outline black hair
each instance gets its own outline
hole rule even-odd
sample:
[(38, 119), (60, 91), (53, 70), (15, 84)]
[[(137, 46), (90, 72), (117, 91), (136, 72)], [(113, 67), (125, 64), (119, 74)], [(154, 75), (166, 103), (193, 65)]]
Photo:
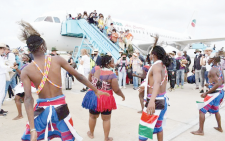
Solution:
[(116, 33), (116, 29), (115, 28), (111, 31), (115, 31)]
[(175, 54), (176, 56), (176, 51), (173, 51)]
[(71, 13), (70, 15), (69, 13), (69, 17), (72, 17)]
[(169, 67), (171, 63), (171, 59), (169, 59), (169, 57), (166, 53), (164, 49), (160, 46), (155, 46), (152, 51), (152, 54), (156, 55), (156, 57), (160, 60), (162, 60), (163, 64), (167, 67)]
[(45, 42), (40, 36), (36, 35), (31, 35), (27, 40), (26, 42), (29, 50), (30, 50), (31, 53), (36, 53), (34, 52), (38, 51), (39, 47), (43, 44), (45, 45)]
[(220, 61), (220, 56), (215, 56), (217, 57), (214, 57), (215, 62), (219, 63)]
[(112, 25), (113, 25), (113, 23), (109, 24)]
[(110, 64), (112, 57), (113, 56), (105, 55), (103, 57), (102, 55), (101, 62), (101, 66), (99, 67), (104, 68), (105, 68), (109, 65), (107, 64)]

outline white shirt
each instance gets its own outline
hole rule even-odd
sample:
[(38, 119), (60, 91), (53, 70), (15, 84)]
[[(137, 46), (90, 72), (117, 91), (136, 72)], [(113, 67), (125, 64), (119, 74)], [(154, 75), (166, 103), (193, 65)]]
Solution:
[(84, 69), (87, 68), (85, 69), (90, 69), (90, 57), (87, 56), (87, 55), (83, 55), (85, 56), (82, 56), (81, 60), (83, 61), (83, 65)]
[(208, 62), (209, 56), (206, 56), (206, 71), (210, 71), (211, 67), (212, 66), (208, 64)]
[(4, 59), (0, 56), (0, 75), (3, 74), (4, 74), (8, 71), (6, 70), (10, 68), (10, 67), (5, 65), (5, 63)]
[[(14, 66), (12, 65), (16, 62), (15, 58), (15, 55), (12, 53), (8, 53), (8, 55), (4, 57), (6, 64), (10, 66)], [(8, 56), (8, 57), (7, 58), (7, 56)]]

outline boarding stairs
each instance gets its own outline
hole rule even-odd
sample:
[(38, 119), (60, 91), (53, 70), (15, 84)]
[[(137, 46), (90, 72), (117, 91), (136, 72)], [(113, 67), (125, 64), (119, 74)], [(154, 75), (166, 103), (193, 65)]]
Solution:
[(90, 49), (91, 52), (94, 49), (98, 49), (99, 53), (111, 53), (111, 54), (115, 61), (120, 57), (119, 51), (121, 50), (119, 46), (111, 42), (97, 27), (92, 24), (89, 24), (86, 20), (82, 19), (78, 20), (69, 20), (65, 21), (62, 23), (61, 34), (63, 36), (67, 36), (79, 38), (83, 38), (80, 46), (76, 46), (73, 53), (74, 61), (78, 61), (78, 59), (80, 55), (80, 50), (84, 48), (89, 49)]

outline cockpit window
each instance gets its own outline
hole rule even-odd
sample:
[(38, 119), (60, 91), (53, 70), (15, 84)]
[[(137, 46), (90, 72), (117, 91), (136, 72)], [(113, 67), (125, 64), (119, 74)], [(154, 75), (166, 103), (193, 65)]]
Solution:
[(53, 21), (52, 17), (48, 16), (49, 17), (46, 17), (44, 21), (50, 22), (54, 22)]
[(40, 17), (36, 19), (35, 22), (37, 22), (44, 21), (45, 17)]
[(53, 17), (55, 22), (56, 23), (60, 23), (60, 19), (57, 17)]

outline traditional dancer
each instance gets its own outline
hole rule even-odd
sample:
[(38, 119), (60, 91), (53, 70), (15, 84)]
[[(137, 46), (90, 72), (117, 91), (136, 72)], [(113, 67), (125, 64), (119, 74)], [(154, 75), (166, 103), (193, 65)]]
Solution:
[[(29, 123), (27, 125), (26, 131), (22, 137), (22, 141), (26, 141), (49, 140), (53, 138), (60, 138), (64, 141), (72, 141), (76, 140), (80, 141), (83, 139), (77, 133), (73, 127), (73, 122), (67, 105), (65, 101), (65, 97), (62, 93), (61, 80), (61, 68), (63, 68), (71, 74), (75, 76), (77, 80), (86, 85), (94, 91), (97, 96), (104, 94), (109, 95), (108, 93), (105, 93), (98, 90), (82, 75), (76, 71), (68, 64), (66, 60), (59, 56), (46, 56), (45, 54), (47, 50), (44, 39), (40, 37), (40, 34), (27, 22), (22, 21), (18, 24), (22, 26), (22, 33), (21, 40), (26, 41), (28, 47), (31, 52), (34, 56), (34, 61), (27, 66), (22, 70), (21, 77), (24, 88), (25, 94), (24, 102), (28, 118)], [(37, 93), (39, 98), (35, 107), (33, 108), (34, 101), (31, 92), (31, 80), (37, 89)]]
[(91, 81), (94, 86), (100, 91), (109, 93), (111, 95), (108, 97), (104, 96), (100, 96), (100, 98), (95, 97), (95, 92), (91, 89), (87, 92), (83, 100), (82, 106), (87, 109), (89, 109), (90, 116), (89, 117), (89, 125), (90, 131), (87, 132), (87, 134), (92, 140), (94, 137), (94, 131), (97, 119), (98, 118), (100, 113), (103, 121), (103, 126), (105, 138), (105, 141), (111, 141), (114, 139), (110, 137), (109, 136), (110, 128), (110, 124), (111, 114), (112, 110), (117, 109), (115, 100), (113, 96), (113, 91), (118, 95), (122, 97), (124, 102), (125, 98), (125, 97), (119, 87), (117, 78), (115, 74), (110, 69), (110, 68), (114, 68), (114, 61), (112, 57), (113, 56), (110, 56), (106, 55), (102, 57), (101, 67), (97, 66), (92, 69), (90, 74), (89, 75), (89, 81)]
[(215, 115), (217, 121), (218, 127), (214, 127), (214, 129), (218, 130), (219, 132), (223, 132), (223, 130), (221, 124), (221, 117), (219, 111), (219, 107), (223, 100), (224, 96), (224, 92), (223, 88), (224, 78), (223, 71), (219, 65), (218, 64), (220, 61), (220, 57), (218, 53), (215, 57), (215, 55), (211, 54), (209, 57), (208, 64), (212, 64), (212, 67), (208, 74), (209, 82), (208, 86), (206, 83), (206, 85), (210, 90), (207, 92), (202, 94), (201, 97), (204, 98), (204, 102), (201, 102), (197, 101), (197, 103), (199, 110), (199, 129), (196, 131), (191, 132), (192, 134), (197, 135), (204, 135), (204, 130), (205, 114), (208, 112)]
[[(16, 96), (15, 97), (15, 101), (18, 112), (18, 116), (13, 119), (13, 120), (17, 120), (23, 118), (22, 111), (22, 104), (21, 104), (24, 100), (24, 90), (22, 82), (20, 82), (15, 88), (15, 92)], [(28, 54), (24, 54), (22, 57), (22, 60), (23, 62), (21, 66), (23, 66), (19, 69), (18, 70), (18, 65), (16, 64), (15, 63), (13, 69), (15, 69), (19, 75), (21, 75), (21, 71), (29, 64), (30, 58)], [(32, 87), (31, 85), (32, 92), (36, 91), (35, 87), (31, 81)]]
[[(142, 67), (143, 72), (142, 75), (136, 75), (134, 72), (132, 75), (139, 78), (144, 79), (143, 83), (144, 82), (146, 81), (146, 77), (149, 69), (150, 69), (151, 65), (151, 60), (150, 62), (151, 58), (150, 60), (150, 54), (148, 54), (146, 60), (147, 63), (148, 61), (148, 64)], [(138, 111), (138, 113), (142, 113), (142, 112), (144, 108), (144, 91), (140, 90), (142, 91), (139, 91), (139, 97), (142, 110), (140, 111)]]
[(158, 38), (158, 35), (156, 38), (155, 44), (150, 52), (151, 56), (152, 59), (154, 63), (153, 64), (149, 70), (146, 79), (147, 77), (147, 83), (145, 83), (145, 87), (140, 87), (140, 91), (144, 91), (147, 102), (145, 105), (139, 125), (139, 141), (146, 141), (148, 138), (153, 139), (153, 134), (157, 134), (158, 141), (163, 141), (163, 130), (162, 125), (164, 118), (164, 114), (166, 113), (167, 109), (167, 103), (168, 103), (166, 95), (167, 76), (167, 71), (166, 66), (167, 68), (170, 64), (170, 60), (165, 51), (162, 47), (158, 46), (155, 46), (157, 42)]

